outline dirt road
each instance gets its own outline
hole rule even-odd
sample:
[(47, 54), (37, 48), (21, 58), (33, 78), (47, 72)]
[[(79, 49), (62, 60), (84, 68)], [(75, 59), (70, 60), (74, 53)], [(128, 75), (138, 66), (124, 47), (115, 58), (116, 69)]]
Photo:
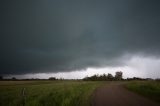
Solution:
[(110, 85), (107, 84), (107, 85), (97, 89), (94, 94), (92, 102), (92, 106), (160, 106), (160, 104), (154, 102), (146, 98), (134, 93), (129, 91), (123, 87), (123, 84), (117, 83), (113, 82), (115, 83), (108, 84)]

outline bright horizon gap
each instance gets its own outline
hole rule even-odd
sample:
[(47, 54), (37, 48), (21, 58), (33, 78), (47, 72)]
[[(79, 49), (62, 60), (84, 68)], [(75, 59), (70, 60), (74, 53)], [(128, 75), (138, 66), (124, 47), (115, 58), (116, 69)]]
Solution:
[(15, 75), (9, 75), (4, 78), (9, 78), (16, 77), (18, 79), (34, 78), (47, 79), (50, 77), (62, 78), (67, 79), (81, 79), (87, 76), (91, 76), (95, 74), (99, 74), (99, 75), (103, 74), (107, 74), (110, 73), (114, 76), (116, 71), (122, 71), (123, 73), (123, 78), (141, 77), (142, 78), (154, 78), (152, 79), (160, 78), (159, 66), (160, 62), (160, 58), (150, 57), (138, 56), (134, 56), (131, 58), (125, 63), (127, 65), (116, 67), (112, 67), (94, 68), (90, 68), (92, 67), (85, 69), (87, 70), (78, 70), (67, 72), (49, 73), (37, 73), (33, 74)]

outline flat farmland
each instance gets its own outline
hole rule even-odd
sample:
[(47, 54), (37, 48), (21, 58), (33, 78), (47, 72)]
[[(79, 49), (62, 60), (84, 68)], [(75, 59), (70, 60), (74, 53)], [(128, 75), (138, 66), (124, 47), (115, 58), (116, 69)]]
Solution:
[(44, 80), (41, 80), (37, 81), (0, 81), (0, 106), (159, 106), (160, 96), (160, 83), (156, 81), (86, 81), (78, 80), (60, 80), (54, 81)]
[(92, 94), (96, 88), (103, 85), (104, 83), (105, 82), (93, 81), (95, 82), (91, 81), (0, 81), (0, 106), (89, 106), (91, 100)]

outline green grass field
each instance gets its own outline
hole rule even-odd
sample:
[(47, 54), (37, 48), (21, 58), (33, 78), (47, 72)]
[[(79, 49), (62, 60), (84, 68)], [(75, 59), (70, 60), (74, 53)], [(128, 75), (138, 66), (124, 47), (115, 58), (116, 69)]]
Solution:
[(160, 102), (160, 82), (156, 81), (135, 81), (128, 83), (127, 86), (128, 89), (139, 94), (149, 98), (155, 101)]
[[(103, 86), (105, 84), (110, 82), (98, 81), (0, 81), (0, 106), (89, 106), (91, 102), (92, 95), (94, 91), (97, 87)], [(152, 81), (130, 81), (125, 83), (128, 89), (141, 95), (143, 95), (156, 101), (160, 102), (160, 82)], [(23, 91), (24, 87), (25, 89), (24, 95), (23, 96)]]
[[(90, 105), (90, 101), (93, 91), (99, 86), (103, 85), (105, 83), (103, 82), (99, 82), (93, 81), (95, 82), (89, 81), (0, 81), (0, 106), (23, 106), (25, 103), (25, 106), (88, 106)], [(25, 87), (25, 91), (24, 96), (22, 92)]]

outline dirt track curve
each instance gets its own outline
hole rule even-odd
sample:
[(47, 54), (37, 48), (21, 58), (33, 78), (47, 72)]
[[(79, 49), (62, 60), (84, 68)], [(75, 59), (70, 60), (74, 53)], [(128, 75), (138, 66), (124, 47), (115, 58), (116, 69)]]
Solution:
[(122, 84), (118, 83), (112, 83), (110, 84), (97, 89), (94, 94), (92, 102), (92, 106), (160, 106), (160, 104), (154, 102), (146, 98), (132, 92), (131, 92), (124, 88)]

